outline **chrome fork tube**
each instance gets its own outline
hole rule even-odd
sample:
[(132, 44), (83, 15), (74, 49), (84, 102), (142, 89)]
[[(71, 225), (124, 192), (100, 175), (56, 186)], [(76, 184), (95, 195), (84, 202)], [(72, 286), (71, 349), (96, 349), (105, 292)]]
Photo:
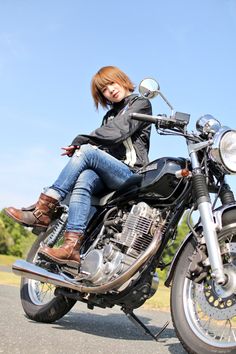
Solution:
[(221, 285), (225, 283), (226, 279), (224, 272), (222, 260), (220, 250), (218, 239), (216, 231), (216, 224), (214, 223), (211, 206), (210, 202), (203, 202), (198, 205), (199, 212), (201, 217), (202, 228), (203, 227), (204, 236), (207, 247), (209, 259), (212, 271), (212, 276), (215, 280), (217, 284)]
[(216, 225), (213, 218), (212, 207), (208, 190), (206, 183), (205, 177), (202, 172), (201, 168), (196, 151), (202, 149), (204, 143), (198, 144), (188, 144), (189, 154), (191, 159), (193, 171), (193, 186), (196, 196), (198, 208), (200, 214), (203, 231), (206, 244), (208, 252), (209, 259), (212, 271), (212, 276), (215, 280), (216, 283), (220, 285), (225, 284), (226, 280), (226, 275), (224, 274), (224, 270), (216, 229)]

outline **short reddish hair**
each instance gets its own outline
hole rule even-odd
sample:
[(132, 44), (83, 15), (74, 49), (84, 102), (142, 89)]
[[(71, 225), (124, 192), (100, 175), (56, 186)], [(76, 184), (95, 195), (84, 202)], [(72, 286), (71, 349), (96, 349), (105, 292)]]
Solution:
[(96, 108), (98, 109), (99, 104), (104, 108), (108, 108), (111, 103), (105, 98), (102, 92), (102, 89), (107, 85), (113, 82), (117, 83), (123, 87), (131, 92), (133, 92), (135, 88), (135, 87), (127, 75), (122, 71), (118, 68), (114, 66), (105, 66), (100, 69), (93, 77), (91, 83), (91, 89), (92, 95)]

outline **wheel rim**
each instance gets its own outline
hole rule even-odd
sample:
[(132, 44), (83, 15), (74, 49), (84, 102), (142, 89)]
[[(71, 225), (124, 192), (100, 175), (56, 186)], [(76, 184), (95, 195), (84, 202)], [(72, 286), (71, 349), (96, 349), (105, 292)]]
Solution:
[[(45, 283), (31, 279), (27, 279), (28, 293), (31, 300), (34, 304), (39, 306), (41, 305), (45, 305), (51, 302), (55, 297), (54, 293), (56, 288), (55, 286), (49, 283)], [(56, 229), (52, 228), (52, 231), (48, 233), (47, 238), (45, 238), (44, 243), (44, 244), (48, 245), (51, 241), (52, 237), (52, 233), (55, 233)], [(58, 236), (54, 241), (53, 243), (58, 244), (60, 244), (62, 237), (62, 236), (64, 229), (62, 229)], [(38, 252), (37, 252), (34, 257), (32, 263), (37, 264), (38, 262)]]
[[(199, 339), (209, 345), (224, 349), (235, 347), (236, 343), (236, 292), (234, 287), (228, 289), (216, 285), (210, 276), (202, 283), (198, 284), (189, 279), (186, 278), (184, 282), (183, 293), (183, 303), (185, 315), (188, 323), (191, 329)], [(220, 238), (221, 251), (224, 261), (224, 269), (226, 274), (233, 277), (236, 272), (236, 231), (234, 228), (234, 232), (228, 232)]]
[(54, 292), (56, 287), (51, 284), (47, 283), (43, 283), (32, 279), (28, 279), (27, 282), (29, 296), (32, 302), (36, 305), (45, 305), (51, 301), (55, 298)]

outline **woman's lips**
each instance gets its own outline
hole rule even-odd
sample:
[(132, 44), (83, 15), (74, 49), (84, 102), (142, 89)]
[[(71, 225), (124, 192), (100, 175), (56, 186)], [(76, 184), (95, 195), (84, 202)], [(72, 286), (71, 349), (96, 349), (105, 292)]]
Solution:
[(118, 98), (119, 94), (119, 92), (115, 92), (117, 93), (113, 94), (113, 98)]

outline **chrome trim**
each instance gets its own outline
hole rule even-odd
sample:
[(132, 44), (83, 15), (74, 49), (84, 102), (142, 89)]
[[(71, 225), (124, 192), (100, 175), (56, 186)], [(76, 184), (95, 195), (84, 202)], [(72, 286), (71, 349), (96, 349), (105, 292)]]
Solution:
[(226, 279), (224, 272), (223, 263), (221, 258), (221, 254), (219, 245), (217, 232), (215, 223), (213, 218), (212, 207), (211, 203), (207, 202), (203, 202), (198, 205), (198, 209), (201, 217), (201, 223), (203, 227), (203, 232), (207, 247), (208, 254), (212, 271), (212, 276), (217, 284), (221, 285), (225, 283)]
[(199, 118), (196, 123), (196, 128), (197, 130), (205, 135), (207, 135), (210, 133), (215, 134), (221, 127), (221, 123), (211, 115), (210, 114), (206, 114)]
[(220, 151), (220, 143), (225, 133), (232, 131), (234, 131), (234, 129), (232, 129), (226, 126), (221, 127), (219, 130), (215, 135), (213, 139), (213, 143), (211, 149), (209, 153), (210, 158), (215, 162), (224, 173), (229, 174), (234, 174), (235, 172), (236, 171), (232, 171), (226, 167), (224, 163), (223, 163)]

